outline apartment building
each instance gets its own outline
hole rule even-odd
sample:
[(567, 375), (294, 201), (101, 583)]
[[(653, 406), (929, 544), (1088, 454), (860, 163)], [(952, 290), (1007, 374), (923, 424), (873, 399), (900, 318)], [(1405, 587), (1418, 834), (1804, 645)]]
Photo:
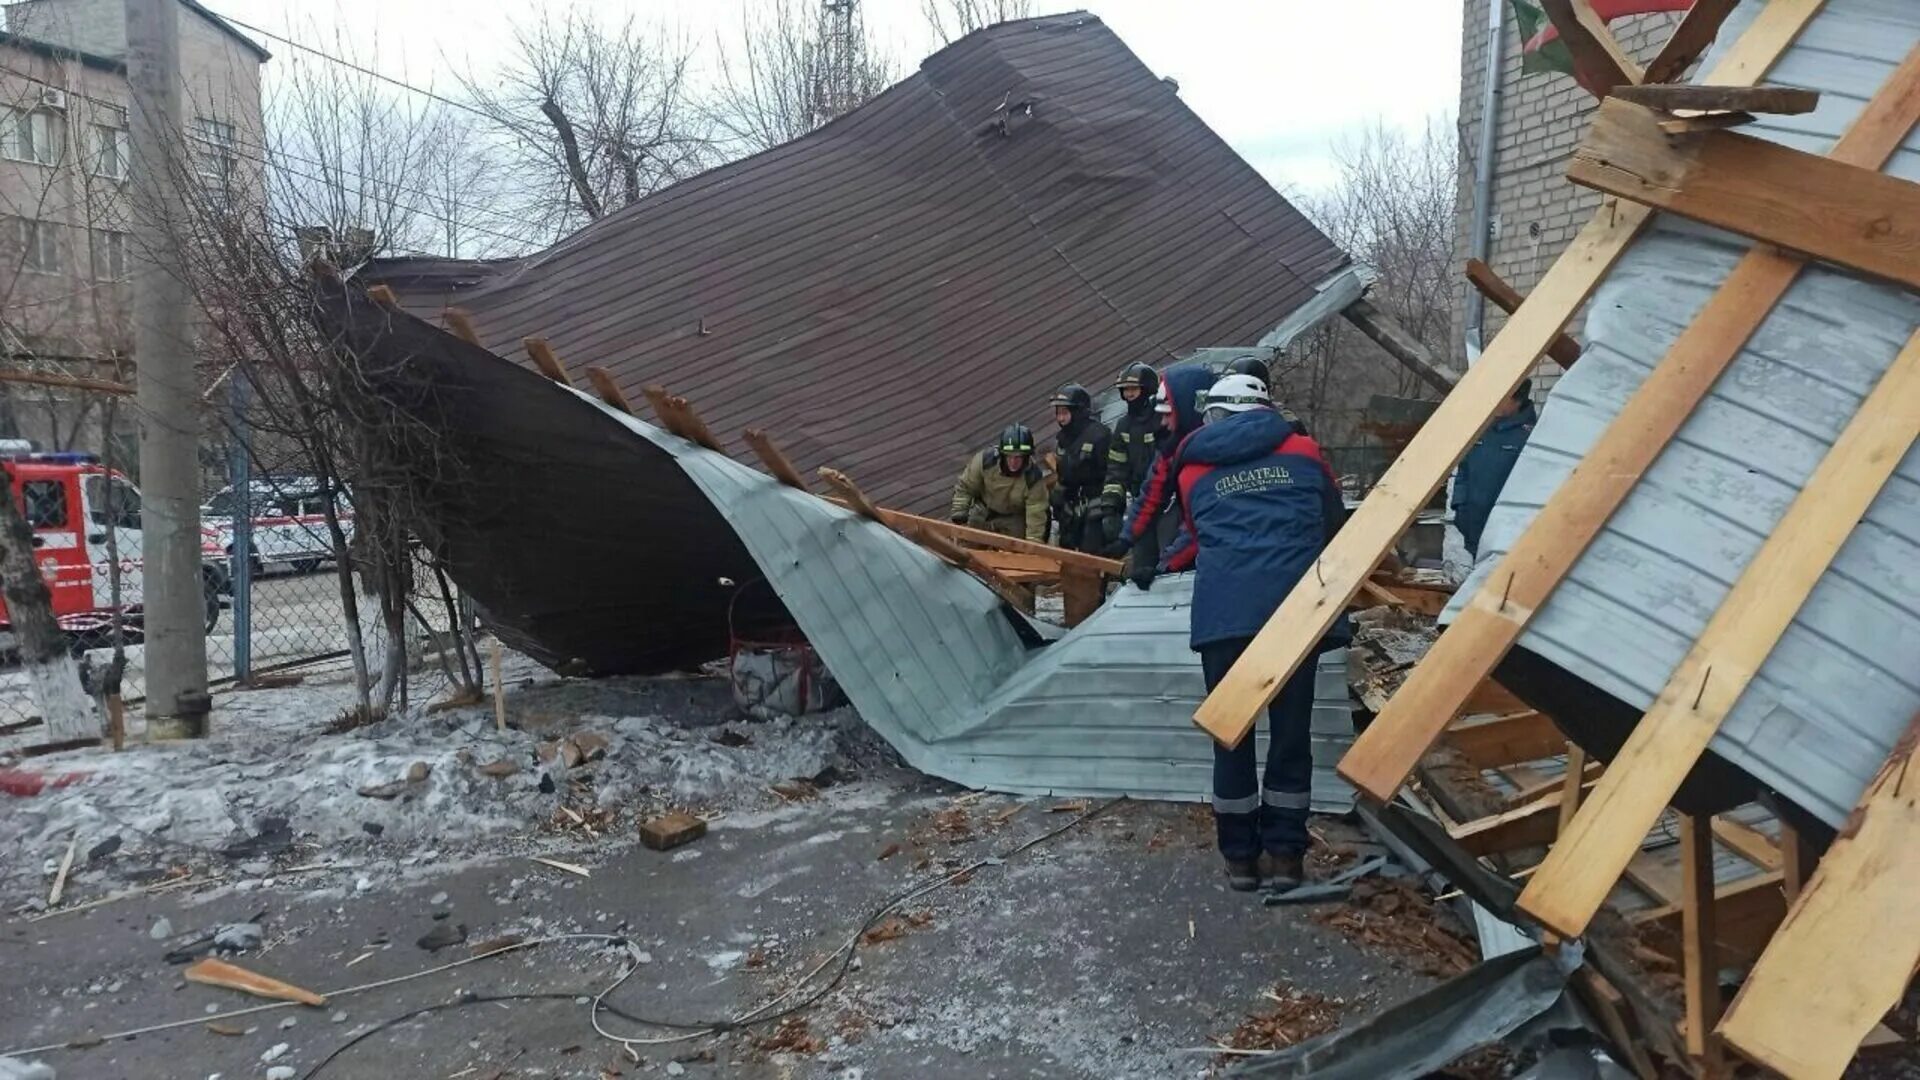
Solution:
[[(0, 354), (0, 368), (128, 383), (133, 380), (129, 214), (138, 181), (130, 166), (124, 0), (26, 0), (4, 5), (5, 31), (0, 33)], [(177, 0), (185, 133), (194, 169), (210, 194), (231, 198), (262, 156), (261, 68), (269, 53), (194, 0)], [(0, 381), (0, 437), (30, 438), (49, 448), (103, 450), (102, 395), (70, 389)], [(113, 437), (131, 445), (131, 409), (119, 409)]]

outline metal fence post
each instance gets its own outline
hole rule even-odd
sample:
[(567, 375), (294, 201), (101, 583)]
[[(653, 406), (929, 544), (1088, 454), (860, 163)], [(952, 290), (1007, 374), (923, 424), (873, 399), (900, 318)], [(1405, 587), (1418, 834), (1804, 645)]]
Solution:
[(233, 592), (233, 658), (235, 679), (243, 682), (249, 678), (251, 667), (252, 504), (251, 499), (251, 442), (248, 416), (249, 390), (245, 375), (235, 369), (229, 377), (229, 402), (233, 436), (229, 445), (229, 479), (232, 496), (232, 547), (229, 567)]

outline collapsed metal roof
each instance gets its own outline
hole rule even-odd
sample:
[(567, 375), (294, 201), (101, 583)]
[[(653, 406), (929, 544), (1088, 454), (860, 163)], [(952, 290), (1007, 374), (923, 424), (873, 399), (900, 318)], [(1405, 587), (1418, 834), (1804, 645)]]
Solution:
[(879, 502), (924, 511), (943, 501), (961, 462), (1011, 419), (1043, 420), (1048, 391), (1069, 380), (1100, 389), (1129, 361), (1165, 362), (1193, 347), (1258, 343), (1305, 306), (1320, 314), (1350, 266), (1349, 259), (1226, 145), (1095, 16), (1079, 13), (1005, 23), (973, 33), (925, 60), (919, 71), (864, 106), (802, 138), (682, 182), (594, 223), (549, 250), (517, 261), (375, 260), (359, 278), (391, 285), (410, 309), (430, 315), (449, 303), (468, 309), (484, 342), (517, 358), (523, 336), (544, 337), (571, 366), (604, 366), (631, 399), (652, 383), (695, 398), (716, 430), (770, 427), (803, 472), (826, 464), (851, 471)]
[[(1634, 718), (1650, 706), (1736, 580), (1920, 321), (1920, 295), (1811, 263), (1528, 626), (1519, 645), (1629, 706)], [(1836, 827), (1843, 822), (1920, 704), (1920, 451), (1907, 454), (1714, 738), (1710, 750)], [(1583, 359), (1559, 382), (1488, 523), (1476, 572), (1456, 595), (1456, 606), (1470, 597), (1725, 278), (1749, 241), (1663, 215), (1620, 261), (1591, 302)], [(1799, 116), (1761, 116), (1742, 131), (1804, 151), (1824, 153), (1903, 58), (1920, 31), (1920, 11), (1908, 0), (1830, 0), (1768, 76), (1775, 82), (1821, 91), (1819, 108)], [(1920, 129), (1915, 129), (1882, 171), (1920, 181)], [(1758, 5), (1743, 5), (1718, 37), (1724, 49), (1757, 13)]]
[[(397, 412), (440, 429), (469, 482), (436, 487), (419, 503), (435, 515), (436, 553), (506, 641), (551, 665), (594, 673), (665, 670), (726, 653), (730, 620), (793, 621), (866, 721), (918, 769), (956, 782), (1000, 791), (1198, 799), (1211, 790), (1212, 742), (1190, 722), (1204, 689), (1199, 662), (1186, 644), (1191, 575), (1166, 577), (1146, 594), (1128, 586), (1072, 631), (1033, 624), (976, 579), (887, 528), (509, 362), (410, 316), (374, 305), (351, 286), (321, 283), (318, 320), (344, 346), (379, 361), (363, 368), (370, 384)], [(1331, 770), (1353, 736), (1343, 651), (1321, 660), (1313, 721), (1314, 808), (1347, 811), (1354, 794)]]

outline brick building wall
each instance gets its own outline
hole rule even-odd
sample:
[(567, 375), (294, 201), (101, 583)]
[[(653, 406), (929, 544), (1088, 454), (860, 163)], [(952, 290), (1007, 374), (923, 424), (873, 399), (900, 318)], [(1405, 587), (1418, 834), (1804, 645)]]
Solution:
[[(1521, 74), (1521, 43), (1510, 6), (1507, 12), (1491, 198), (1489, 265), (1523, 295), (1530, 292), (1601, 203), (1598, 193), (1573, 185), (1565, 177), (1566, 166), (1598, 102), (1564, 73)], [(1462, 266), (1471, 253), (1475, 159), (1479, 149), (1487, 71), (1488, 0), (1463, 0), (1462, 70), (1459, 107), (1461, 156), (1456, 221), (1456, 262)], [(1681, 17), (1676, 13), (1616, 19), (1611, 28), (1624, 49), (1643, 64), (1656, 55)], [(1557, 364), (1543, 356), (1534, 381), (1534, 398), (1543, 399), (1560, 372)], [(1470, 286), (1462, 281), (1453, 334), (1454, 345), (1464, 357), (1465, 309)], [(1483, 341), (1490, 343), (1505, 322), (1505, 313), (1488, 303)], [(1584, 319), (1583, 314), (1569, 326), (1577, 338)]]

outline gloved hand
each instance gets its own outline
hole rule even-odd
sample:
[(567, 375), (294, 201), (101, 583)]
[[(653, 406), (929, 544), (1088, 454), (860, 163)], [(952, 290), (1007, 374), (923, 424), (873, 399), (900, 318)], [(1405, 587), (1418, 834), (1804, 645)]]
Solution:
[(1143, 563), (1133, 567), (1129, 575), (1129, 581), (1142, 591), (1149, 591), (1156, 576), (1156, 568), (1150, 563)]

